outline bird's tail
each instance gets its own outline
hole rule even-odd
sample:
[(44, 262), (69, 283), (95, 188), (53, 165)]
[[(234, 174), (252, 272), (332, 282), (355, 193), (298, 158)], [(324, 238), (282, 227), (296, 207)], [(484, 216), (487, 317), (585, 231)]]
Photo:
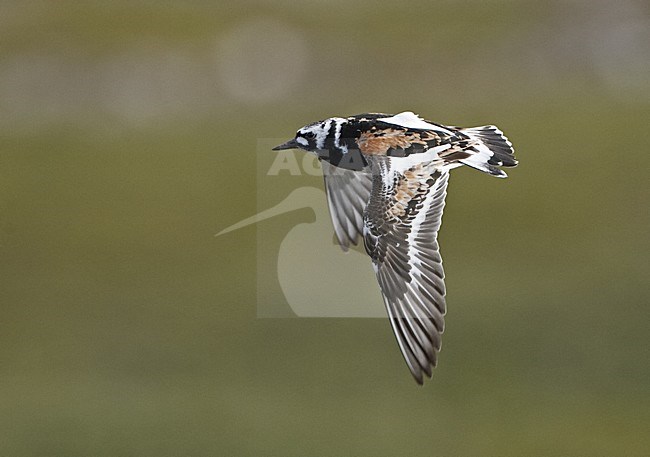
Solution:
[(479, 143), (473, 146), (479, 153), (460, 161), (464, 164), (471, 167), (490, 174), (494, 176), (503, 178), (507, 176), (499, 167), (514, 167), (518, 163), (514, 156), (514, 151), (512, 143), (508, 140), (500, 129), (493, 125), (462, 129), (462, 132)]

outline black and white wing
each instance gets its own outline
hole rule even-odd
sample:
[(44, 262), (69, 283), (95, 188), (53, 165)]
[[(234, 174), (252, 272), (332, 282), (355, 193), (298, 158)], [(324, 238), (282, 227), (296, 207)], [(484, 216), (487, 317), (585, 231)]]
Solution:
[(372, 175), (365, 171), (354, 171), (336, 167), (323, 160), (321, 164), (323, 172), (328, 205), (337, 240), (343, 250), (347, 251), (350, 245), (357, 245), (363, 230), (363, 214), (370, 195), (372, 184)]
[(444, 329), (444, 315), (446, 311), (444, 275), (437, 239), (437, 233), (441, 224), (449, 172), (436, 170), (432, 165), (416, 165), (403, 173), (390, 170), (390, 158), (372, 170), (375, 175), (374, 185), (365, 216), (365, 228), (364, 239), (366, 250), (371, 257), (393, 330), (402, 353), (411, 372), (418, 383), (423, 384), (423, 373), (430, 377), (437, 362), (437, 355), (441, 347), (441, 335)]

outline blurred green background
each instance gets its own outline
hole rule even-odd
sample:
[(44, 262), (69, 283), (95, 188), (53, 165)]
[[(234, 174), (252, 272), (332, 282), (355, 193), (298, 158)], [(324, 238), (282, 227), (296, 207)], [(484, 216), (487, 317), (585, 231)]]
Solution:
[[(4, 1), (0, 10), (0, 456), (366, 456), (389, 455), (490, 456), (646, 456), (650, 451), (649, 277), (650, 9), (644, 1), (459, 1), (425, 2), (261, 1), (234, 2)], [(385, 319), (261, 319), (257, 317), (257, 231), (280, 234), (311, 217), (308, 210), (296, 211), (217, 238), (213, 234), (255, 213), (259, 139), (288, 139), (299, 126), (324, 117), (370, 111), (397, 112), (410, 109), (434, 121), (455, 125), (498, 124), (514, 143), (521, 165), (503, 182), (464, 168), (453, 173), (441, 238), (447, 276), (449, 310), (441, 360), (432, 380), (420, 388), (412, 381)], [(320, 185), (319, 178), (305, 176), (275, 181), (279, 203), (298, 185)]]

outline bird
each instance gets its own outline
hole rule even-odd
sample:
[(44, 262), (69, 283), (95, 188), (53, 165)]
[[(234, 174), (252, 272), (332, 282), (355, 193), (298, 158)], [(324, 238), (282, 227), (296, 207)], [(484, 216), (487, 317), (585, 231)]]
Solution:
[(392, 329), (403, 357), (415, 381), (421, 386), (437, 365), (445, 325), (446, 303), (445, 277), (437, 237), (440, 228), (451, 169), (466, 166), (499, 178), (507, 176), (501, 167), (514, 167), (518, 164), (512, 144), (500, 129), (493, 125), (468, 128), (443, 125), (429, 121), (410, 111), (397, 114), (366, 113), (345, 117), (332, 117), (305, 125), (297, 130), (294, 138), (277, 146), (272, 150), (301, 149), (317, 156), (322, 167), (326, 197), (337, 241), (344, 251), (362, 241), (375, 273)]

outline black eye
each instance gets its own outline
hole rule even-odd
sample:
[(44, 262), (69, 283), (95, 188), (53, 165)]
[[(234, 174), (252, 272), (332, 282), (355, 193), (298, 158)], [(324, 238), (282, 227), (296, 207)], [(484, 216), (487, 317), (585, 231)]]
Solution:
[(306, 137), (304, 138), (310, 139), (310, 140), (315, 138), (315, 133), (310, 131), (311, 132), (307, 132), (304, 136)]

